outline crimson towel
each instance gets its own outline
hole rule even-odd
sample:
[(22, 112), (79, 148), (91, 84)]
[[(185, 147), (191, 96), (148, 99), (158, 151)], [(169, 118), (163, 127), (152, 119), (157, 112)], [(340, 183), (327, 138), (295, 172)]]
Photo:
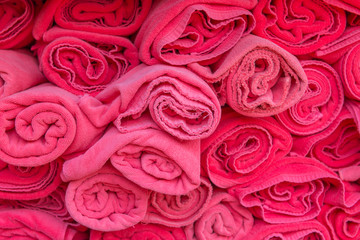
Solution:
[(250, 185), (255, 178), (262, 177), (262, 175), (272, 163), (274, 159), (278, 159), (283, 157), (290, 151), (292, 144), (292, 137), (285, 128), (280, 125), (273, 119), (269, 117), (265, 118), (254, 118), (244, 117), (229, 109), (225, 109), (222, 114), (222, 118), (218, 127), (214, 133), (209, 137), (201, 141), (202, 161), (202, 165), (210, 179), (217, 187), (226, 188), (239, 184), (244, 185)]
[(253, 8), (258, 0), (237, 1), (233, 0), (224, 2), (220, 0), (209, 0), (205, 1), (197, 0), (175, 0), (173, 1), (159, 1), (155, 4), (141, 28), (135, 39), (135, 43), (139, 50), (139, 58), (145, 63), (151, 65), (157, 63), (164, 62), (173, 65), (185, 65), (189, 63), (210, 60), (217, 57), (232, 48), (239, 39), (253, 30), (255, 26), (255, 21), (253, 16), (247, 9)]
[(209, 136), (216, 128), (220, 120), (221, 110), (219, 102), (216, 96), (210, 87), (198, 76), (185, 68), (162, 65), (158, 65), (148, 66), (143, 64), (136, 67), (124, 75), (122, 79), (107, 88), (95, 97), (83, 96), (80, 101), (80, 106), (95, 125), (99, 126), (103, 126), (113, 121), (120, 132), (127, 132), (139, 129), (154, 128), (154, 124), (149, 125), (147, 121), (142, 120), (147, 117), (149, 111), (156, 124), (172, 135), (181, 139), (190, 140), (202, 138)]

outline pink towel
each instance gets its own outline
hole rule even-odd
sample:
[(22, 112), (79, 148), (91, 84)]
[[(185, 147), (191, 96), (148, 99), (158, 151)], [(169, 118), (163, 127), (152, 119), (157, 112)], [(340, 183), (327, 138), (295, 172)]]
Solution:
[(69, 160), (64, 165), (62, 175), (64, 181), (76, 180), (84, 177), (97, 171), (110, 159), (111, 164), (128, 179), (144, 188), (167, 194), (186, 194), (190, 191), (198, 187), (200, 183), (200, 144), (199, 140), (189, 141), (181, 141), (158, 129), (147, 129), (135, 131), (127, 133), (121, 133), (114, 127), (110, 127), (101, 139), (96, 143), (84, 154)]
[(254, 220), (252, 215), (246, 208), (242, 207), (236, 199), (227, 193), (222, 191), (215, 191), (207, 209), (201, 217), (194, 223), (185, 227), (186, 239), (189, 240), (196, 240), (219, 239), (238, 240), (247, 235), (252, 229)]
[(38, 84), (45, 82), (45, 78), (44, 77), (39, 70), (38, 64), (36, 60), (29, 51), (23, 50), (0, 50), (0, 98), (4, 97), (29, 88)]
[(158, 126), (172, 135), (181, 139), (190, 140), (202, 138), (209, 136), (216, 128), (220, 120), (221, 110), (219, 102), (216, 96), (210, 87), (198, 76), (185, 68), (162, 65), (158, 65), (148, 66), (143, 64), (136, 67), (123, 76), (123, 78), (103, 91), (94, 98), (89, 96), (84, 96), (80, 101), (80, 106), (95, 125), (99, 126), (103, 126), (113, 121), (120, 132), (126, 132), (153, 127), (157, 127), (153, 124), (149, 125), (143, 119), (148, 117), (148, 111)]
[(62, 160), (58, 159), (56, 160), (44, 165), (35, 167), (20, 167), (8, 164), (0, 160), (0, 199), (21, 200), (29, 200), (41, 198), (45, 197), (55, 190), (61, 183), (60, 175), (62, 163)]
[(203, 213), (206, 209), (212, 196), (212, 188), (211, 184), (204, 176), (201, 180), (200, 186), (186, 194), (182, 195), (169, 195), (156, 192), (152, 192), (150, 196), (149, 204), (147, 212), (144, 219), (141, 221), (144, 223), (154, 223), (163, 225), (171, 227), (180, 227), (185, 226), (191, 224), (199, 218), (200, 218)]
[(337, 39), (343, 32), (346, 26), (346, 16), (343, 10), (331, 6), (321, 1), (313, 0), (292, 0), (290, 1), (260, 0), (253, 12), (257, 23), (253, 34), (269, 39), (291, 53), (297, 55), (307, 54), (315, 51), (320, 47)]
[(89, 176), (69, 183), (66, 193), (65, 200), (66, 206), (71, 216), (79, 223), (89, 228), (100, 231), (117, 231), (131, 227), (139, 222), (144, 218), (147, 208), (149, 195), (148, 191), (136, 185), (125, 178), (115, 169), (109, 165), (105, 165), (101, 170)]
[(292, 144), (292, 137), (285, 128), (280, 125), (273, 119), (269, 117), (265, 118), (254, 118), (244, 117), (229, 109), (224, 109), (219, 126), (211, 136), (201, 141), (202, 157), (202, 165), (210, 179), (216, 186), (223, 188), (231, 187), (238, 184), (245, 185), (251, 184), (254, 179), (262, 176), (262, 175), (272, 163), (274, 159), (278, 159), (283, 157), (290, 151)]
[(39, 54), (40, 70), (43, 72), (47, 79), (60, 87), (78, 95), (83, 95), (87, 93), (91, 95), (96, 95), (109, 84), (119, 79), (126, 72), (139, 64), (137, 48), (126, 38), (114, 36), (56, 28), (53, 28), (44, 34), (42, 41), (37, 43), (33, 48)]
[(90, 240), (109, 240), (113, 239), (130, 240), (151, 240), (149, 239), (158, 240), (185, 240), (185, 234), (182, 228), (172, 228), (160, 225), (152, 224), (138, 224), (134, 226), (124, 230), (112, 232), (102, 232), (91, 230), (90, 236)]
[(37, 16), (33, 30), (33, 35), (38, 41), (47, 30), (54, 26), (58, 26), (65, 29), (85, 31), (89, 32), (113, 35), (129, 35), (135, 33), (141, 25), (149, 12), (151, 5), (151, 0), (142, 0), (128, 1), (116, 0), (112, 1), (90, 0), (85, 1), (69, 0), (57, 1), (59, 0), (48, 0)]
[(276, 116), (279, 121), (292, 133), (298, 135), (308, 135), (320, 132), (329, 126), (339, 114), (342, 108), (344, 101), (344, 96), (342, 84), (338, 73), (329, 65), (324, 62), (315, 60), (302, 61), (302, 65), (308, 78), (308, 86), (306, 91), (300, 101), (290, 108)]
[(222, 54), (232, 48), (237, 41), (243, 36), (251, 32), (255, 26), (255, 21), (253, 16), (247, 9), (253, 8), (258, 0), (237, 1), (233, 0), (224, 2), (220, 0), (175, 0), (173, 1), (158, 1), (153, 7), (135, 39), (135, 43), (139, 50), (139, 54), (141, 61), (150, 65), (162, 62), (168, 63), (172, 65), (185, 65), (189, 63), (210, 60)]
[(32, 167), (42, 165), (52, 161), (64, 154), (75, 153), (87, 149), (92, 143), (101, 133), (103, 129), (94, 127), (78, 107), (78, 97), (68, 92), (49, 83), (45, 83), (21, 92), (12, 95), (5, 98), (0, 99), (0, 159), (12, 165)]
[(349, 12), (354, 13), (358, 15), (360, 15), (360, 3), (359, 1), (349, 0), (324, 0), (324, 2), (325, 2), (336, 7), (341, 8)]

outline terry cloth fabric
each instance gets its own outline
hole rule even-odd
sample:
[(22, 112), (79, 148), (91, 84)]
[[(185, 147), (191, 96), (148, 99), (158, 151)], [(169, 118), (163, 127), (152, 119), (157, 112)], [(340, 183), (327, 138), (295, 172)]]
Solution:
[(301, 62), (308, 79), (308, 86), (306, 91), (302, 98), (296, 104), (285, 111), (280, 113), (275, 117), (292, 133), (298, 135), (308, 135), (320, 132), (329, 126), (339, 114), (342, 108), (344, 101), (344, 94), (342, 84), (339, 75), (331, 66), (324, 62), (315, 60), (309, 60)]
[(355, 14), (360, 15), (360, 2), (351, 0), (324, 0), (324, 2), (325, 2), (336, 7), (343, 9), (347, 11)]
[[(209, 136), (216, 128), (220, 120), (221, 112), (221, 108), (218, 99), (210, 87), (198, 76), (185, 68), (169, 66), (161, 64), (150, 66), (142, 64), (136, 67), (124, 75), (122, 79), (108, 87), (95, 97), (87, 96), (82, 97), (79, 105), (95, 125), (101, 127), (113, 121), (118, 130), (124, 133), (136, 130), (150, 128), (161, 128), (175, 137), (186, 140), (190, 140), (202, 138)], [(153, 124), (144, 124), (150, 122), (142, 120), (148, 117), (148, 111), (157, 125)]]
[(79, 152), (88, 148), (99, 136), (102, 132), (104, 128), (95, 128), (79, 108), (78, 103), (78, 97), (68, 92), (49, 83), (45, 83), (37, 86), (1, 99), (0, 100), (0, 159), (5, 162), (13, 165), (29, 167), (39, 166), (50, 162), (56, 159), (62, 155)]
[(56, 28), (53, 28), (44, 34), (42, 41), (37, 43), (32, 49), (37, 51), (40, 64), (39, 67), (49, 81), (52, 82), (60, 87), (77, 95), (82, 95), (86, 94), (95, 95), (105, 88), (109, 84), (117, 80), (128, 71), (139, 64), (137, 48), (127, 39), (122, 37), (114, 36)]
[(291, 53), (297, 55), (304, 55), (315, 51), (319, 48), (337, 39), (343, 32), (346, 26), (346, 15), (343, 10), (329, 5), (321, 1), (313, 0), (294, 0), (288, 1), (264, 0), (260, 0), (258, 4), (253, 11), (254, 16), (256, 20), (256, 26), (253, 32), (257, 35), (269, 39)]
[(251, 185), (254, 180), (263, 176), (264, 171), (267, 171), (268, 167), (272, 165), (273, 160), (281, 158), (288, 154), (292, 146), (292, 138), (288, 131), (272, 118), (268, 117), (264, 118), (252, 118), (240, 116), (240, 115), (228, 108), (223, 110), (222, 117), (219, 126), (211, 136), (201, 141), (202, 161), (203, 168), (213, 184), (222, 188), (226, 188), (238, 185)]
[(140, 60), (149, 65), (160, 63), (168, 63), (174, 65), (185, 65), (189, 63), (210, 60), (217, 57), (232, 48), (241, 37), (251, 32), (255, 26), (255, 21), (253, 16), (247, 9), (253, 8), (258, 0), (242, 1), (230, 0), (232, 1), (210, 0), (205, 1), (199, 0), (177, 0), (173, 1), (159, 1), (155, 4), (141, 28), (135, 39), (135, 44), (139, 49), (139, 54)]
[(156, 191), (162, 193), (175, 195), (186, 194), (190, 191), (198, 187), (200, 183), (200, 144), (199, 140), (189, 141), (181, 141), (158, 129), (147, 129), (129, 132), (130, 133), (120, 133), (116, 128), (112, 126), (106, 132), (101, 139), (97, 142), (87, 151), (83, 154), (75, 158), (66, 161), (63, 168), (62, 177), (64, 181), (76, 180), (84, 177), (97, 171), (110, 159), (111, 164), (128, 179), (144, 188)]
[(54, 0), (48, 0), (37, 16), (33, 30), (33, 34), (35, 39), (39, 40), (45, 32), (55, 26), (71, 30), (77, 30), (96, 33), (126, 36), (136, 32), (146, 17), (151, 7), (151, 0), (146, 0), (124, 1), (120, 0), (108, 1), (102, 1), (98, 0), (94, 1), (86, 0), (88, 1), (66, 0), (62, 1)]
[(39, 67), (35, 57), (33, 57), (29, 51), (23, 50), (0, 50), (0, 98), (2, 98), (24, 90), (44, 82), (46, 81), (44, 77), (39, 70)]
[(69, 183), (66, 193), (65, 200), (66, 206), (71, 216), (79, 223), (91, 229), (102, 231), (116, 231), (128, 228), (138, 223), (144, 218), (147, 208), (149, 195), (148, 191), (131, 182), (124, 177), (115, 169), (108, 165), (106, 165), (97, 172), (89, 176)]

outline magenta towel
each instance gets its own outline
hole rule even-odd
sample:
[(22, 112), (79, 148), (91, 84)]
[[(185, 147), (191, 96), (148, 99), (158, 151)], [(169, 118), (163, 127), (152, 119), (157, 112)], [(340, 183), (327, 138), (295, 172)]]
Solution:
[(300, 101), (285, 111), (280, 113), (275, 117), (292, 133), (298, 135), (308, 135), (320, 132), (329, 126), (339, 114), (342, 108), (344, 101), (344, 94), (342, 84), (339, 75), (331, 66), (324, 62), (315, 60), (309, 60), (301, 62), (308, 79), (308, 87)]
[(29, 51), (23, 50), (0, 50), (0, 98), (4, 97), (29, 88), (33, 86), (37, 85), (46, 81), (44, 77), (39, 70), (38, 64), (36, 60)]
[(207, 209), (200, 218), (192, 224), (185, 227), (186, 239), (189, 240), (198, 240), (217, 239), (238, 240), (247, 235), (252, 229), (254, 220), (252, 215), (247, 209), (240, 205), (236, 199), (227, 193), (222, 191), (215, 191)]
[(162, 65), (158, 65), (148, 66), (143, 64), (136, 67), (123, 76), (123, 78), (100, 93), (95, 97), (85, 96), (80, 99), (80, 106), (95, 125), (99, 126), (103, 126), (113, 121), (120, 132), (130, 132), (138, 129), (155, 128), (154, 124), (148, 125), (147, 122), (142, 120), (147, 117), (149, 111), (156, 124), (172, 135), (178, 138), (188, 140), (203, 138), (209, 136), (216, 128), (220, 120), (221, 110), (219, 102), (215, 94), (209, 86), (198, 76), (185, 68)]
[(69, 160), (64, 165), (62, 175), (64, 181), (76, 180), (84, 177), (97, 171), (110, 159), (111, 164), (128, 179), (144, 188), (167, 194), (186, 194), (190, 191), (198, 187), (200, 183), (200, 144), (199, 140), (189, 141), (181, 141), (158, 129), (147, 129), (129, 132), (130, 133), (121, 133), (114, 127), (110, 127), (101, 139), (96, 143), (84, 154)]
[(112, 35), (128, 35), (132, 34), (138, 30), (149, 12), (151, 5), (151, 0), (142, 0), (126, 1), (116, 0), (112, 1), (90, 0), (85, 1), (69, 0), (57, 1), (59, 0), (47, 0), (39, 14), (37, 15), (33, 29), (33, 36), (39, 41), (45, 32), (55, 26), (71, 30), (77, 30)]
[(360, 2), (352, 0), (324, 0), (324, 2), (325, 2), (336, 7), (341, 8), (349, 12), (354, 13), (358, 15), (360, 15)]
[(191, 191), (186, 194), (180, 195), (172, 195), (164, 194), (157, 192), (152, 192), (150, 196), (148, 209), (144, 219), (141, 221), (144, 223), (154, 223), (163, 225), (171, 227), (182, 227), (191, 224), (199, 218), (200, 218), (203, 213), (206, 209), (212, 196), (212, 192), (213, 190), (210, 182), (204, 177), (202, 177), (199, 187)]
[(288, 154), (292, 145), (292, 138), (288, 131), (273, 119), (269, 117), (265, 118), (254, 118), (244, 117), (229, 109), (224, 109), (219, 126), (211, 136), (201, 141), (202, 161), (202, 165), (213, 184), (222, 188), (228, 188), (239, 184), (244, 185), (252, 184), (253, 180), (261, 177), (268, 167), (272, 165), (273, 160), (281, 158)]
[(66, 206), (71, 216), (79, 223), (89, 228), (100, 231), (116, 231), (128, 228), (138, 223), (144, 218), (147, 208), (149, 195), (148, 191), (136, 185), (125, 178), (115, 169), (108, 165), (106, 165), (97, 172), (89, 176), (69, 183), (66, 193), (65, 200)]
[(210, 60), (222, 54), (232, 48), (241, 37), (251, 32), (255, 26), (255, 21), (253, 16), (247, 9), (253, 8), (258, 0), (236, 1), (233, 0), (224, 2), (219, 0), (209, 0), (205, 1), (195, 0), (175, 0), (173, 1), (158, 1), (153, 7), (148, 17), (145, 21), (135, 39), (135, 43), (139, 50), (139, 58), (145, 63), (150, 65), (163, 62), (175, 65), (185, 65), (189, 63)]
[(49, 83), (45, 83), (21, 92), (12, 95), (5, 98), (0, 99), (0, 156), (1, 160), (13, 165), (31, 167), (45, 164), (54, 160), (62, 155), (78, 152), (84, 150), (90, 146), (103, 130), (103, 128), (95, 128), (79, 108), (78, 103), (78, 97), (68, 92)]
[(346, 26), (346, 17), (345, 12), (341, 9), (333, 7), (321, 1), (313, 0), (294, 0), (286, 1), (282, 0), (278, 1), (274, 0), (260, 0), (253, 12), (257, 23), (253, 34), (269, 39), (291, 53), (297, 55), (307, 54), (315, 51), (320, 47), (337, 39), (343, 32)]

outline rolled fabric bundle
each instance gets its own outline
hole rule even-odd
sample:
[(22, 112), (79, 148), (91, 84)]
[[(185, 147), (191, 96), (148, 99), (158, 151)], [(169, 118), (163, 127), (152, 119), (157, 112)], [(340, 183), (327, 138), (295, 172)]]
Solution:
[(0, 99), (0, 159), (5, 162), (12, 165), (27, 167), (33, 167), (42, 165), (50, 162), (61, 156), (82, 151), (89, 147), (99, 136), (102, 132), (104, 128), (98, 128), (93, 125), (79, 108), (78, 103), (78, 97), (68, 92), (49, 83), (45, 83), (7, 97)]
[(259, 1), (259, 4), (252, 10), (257, 23), (253, 33), (259, 36), (270, 40), (291, 53), (297, 55), (302, 55), (314, 52), (319, 48), (337, 39), (343, 32), (346, 26), (346, 16), (345, 11), (327, 4), (321, 1), (313, 0), (304, 1), (302, 0), (281, 1), (269, 0)]
[(191, 240), (220, 239), (238, 240), (241, 239), (249, 233), (253, 226), (254, 219), (250, 211), (240, 205), (237, 199), (225, 192), (217, 190), (219, 191), (214, 192), (212, 199), (211, 199), (207, 209), (199, 219), (192, 224), (186, 226), (184, 230), (186, 235), (186, 239)]
[[(82, 97), (79, 104), (81, 108), (87, 115), (95, 125), (101, 127), (113, 121), (118, 130), (124, 133), (136, 130), (150, 128), (161, 128), (175, 137), (186, 140), (193, 140), (207, 137), (215, 130), (220, 120), (221, 112), (221, 108), (218, 100), (215, 94), (209, 86), (198, 76), (185, 68), (169, 66), (160, 64), (151, 66), (143, 64), (136, 67), (123, 76), (121, 80), (108, 87), (95, 97), (87, 96)], [(142, 120), (148, 117), (147, 111), (151, 113), (150, 114), (156, 124), (144, 124), (150, 122)]]
[(287, 110), (276, 115), (276, 118), (292, 133), (298, 135), (308, 135), (320, 132), (329, 126), (335, 119), (341, 111), (344, 101), (344, 96), (342, 84), (339, 75), (331, 66), (324, 62), (315, 60), (308, 60), (301, 62), (308, 79), (308, 86), (305, 93), (298, 103), (291, 107)]
[(173, 1), (158, 1), (153, 7), (135, 39), (135, 44), (139, 49), (139, 56), (141, 61), (147, 64), (152, 65), (158, 63), (167, 63), (173, 65), (185, 65), (190, 63), (211, 60), (230, 50), (241, 37), (251, 32), (255, 26), (255, 21), (253, 15), (247, 9), (251, 9), (257, 4), (258, 0), (242, 1), (233, 0), (224, 2), (219, 0), (208, 0), (206, 1), (194, 0), (189, 1), (179, 0)]
[(141, 221), (144, 223), (154, 223), (163, 225), (171, 227), (182, 227), (191, 224), (201, 217), (201, 216), (207, 207), (212, 196), (212, 187), (210, 182), (204, 177), (202, 176), (200, 186), (186, 194), (180, 195), (172, 195), (164, 194), (156, 192), (152, 192), (150, 196), (148, 209), (144, 219)]
[(35, 16), (42, 6), (42, 0), (5, 0), (1, 2), (0, 9), (0, 23), (1, 21), (0, 30), (0, 49), (20, 48), (24, 47), (30, 43), (33, 39), (32, 34), (32, 30), (34, 22)]
[(186, 239), (185, 234), (182, 228), (172, 228), (160, 225), (152, 224), (138, 224), (134, 226), (120, 231), (108, 232), (102, 232), (91, 230), (90, 235), (90, 240), (97, 240), (116, 239), (120, 240), (137, 239), (145, 239), (168, 240), (182, 240)]
[(65, 199), (66, 206), (70, 214), (75, 221), (91, 229), (102, 231), (116, 231), (125, 229), (135, 225), (144, 218), (147, 208), (149, 195), (148, 191), (131, 182), (124, 177), (115, 169), (109, 165), (105, 165), (104, 167), (94, 174), (78, 180), (70, 182), (67, 188)]
[(135, 33), (140, 27), (149, 12), (152, 0), (128, 0), (124, 1), (120, 0), (94, 1), (87, 0), (89, 1), (66, 0), (62, 1), (54, 0), (47, 0), (37, 17), (33, 29), (33, 36), (39, 41), (45, 32), (55, 26), (71, 30), (76, 30), (97, 33), (112, 35), (117, 35), (126, 36)]
[(273, 119), (269, 117), (265, 118), (254, 118), (244, 117), (229, 109), (225, 109), (222, 114), (222, 118), (218, 127), (214, 133), (209, 137), (201, 141), (202, 160), (201, 162), (204, 169), (212, 182), (217, 186), (223, 188), (228, 188), (237, 185), (248, 185), (263, 174), (268, 168), (272, 164), (273, 160), (281, 158), (290, 152), (292, 144), (292, 138), (288, 131)]
[(61, 183), (60, 175), (62, 164), (62, 159), (58, 159), (47, 164), (35, 167), (20, 167), (8, 164), (0, 160), (0, 199), (17, 200), (30, 200), (45, 197), (55, 190)]
[(343, 9), (349, 12), (354, 13), (358, 15), (360, 15), (360, 2), (356, 1), (348, 0), (324, 0), (324, 2), (325, 2), (336, 7)]
[(95, 95), (104, 89), (112, 82), (117, 80), (128, 71), (139, 64), (137, 48), (126, 38), (95, 33), (77, 31), (58, 28), (53, 28), (44, 34), (42, 41), (37, 43), (33, 50), (37, 51), (41, 70), (49, 81), (68, 91), (77, 95), (82, 95), (86, 94)]
[(0, 50), (0, 98), (2, 98), (37, 85), (46, 81), (46, 80), (42, 74), (39, 70), (37, 60), (33, 57), (29, 51), (23, 50)]
[[(104, 166), (109, 159), (111, 164), (126, 178), (144, 188), (166, 194), (176, 195), (185, 194), (199, 186), (200, 182), (200, 140), (188, 141), (181, 141), (158, 129), (148, 129), (135, 131), (127, 133), (121, 133), (114, 127), (110, 127), (99, 141), (98, 141), (87, 151), (81, 155), (65, 162), (63, 168), (62, 176), (63, 181), (68, 181), (80, 179), (96, 172)], [(88, 167), (84, 168), (85, 164)]]

